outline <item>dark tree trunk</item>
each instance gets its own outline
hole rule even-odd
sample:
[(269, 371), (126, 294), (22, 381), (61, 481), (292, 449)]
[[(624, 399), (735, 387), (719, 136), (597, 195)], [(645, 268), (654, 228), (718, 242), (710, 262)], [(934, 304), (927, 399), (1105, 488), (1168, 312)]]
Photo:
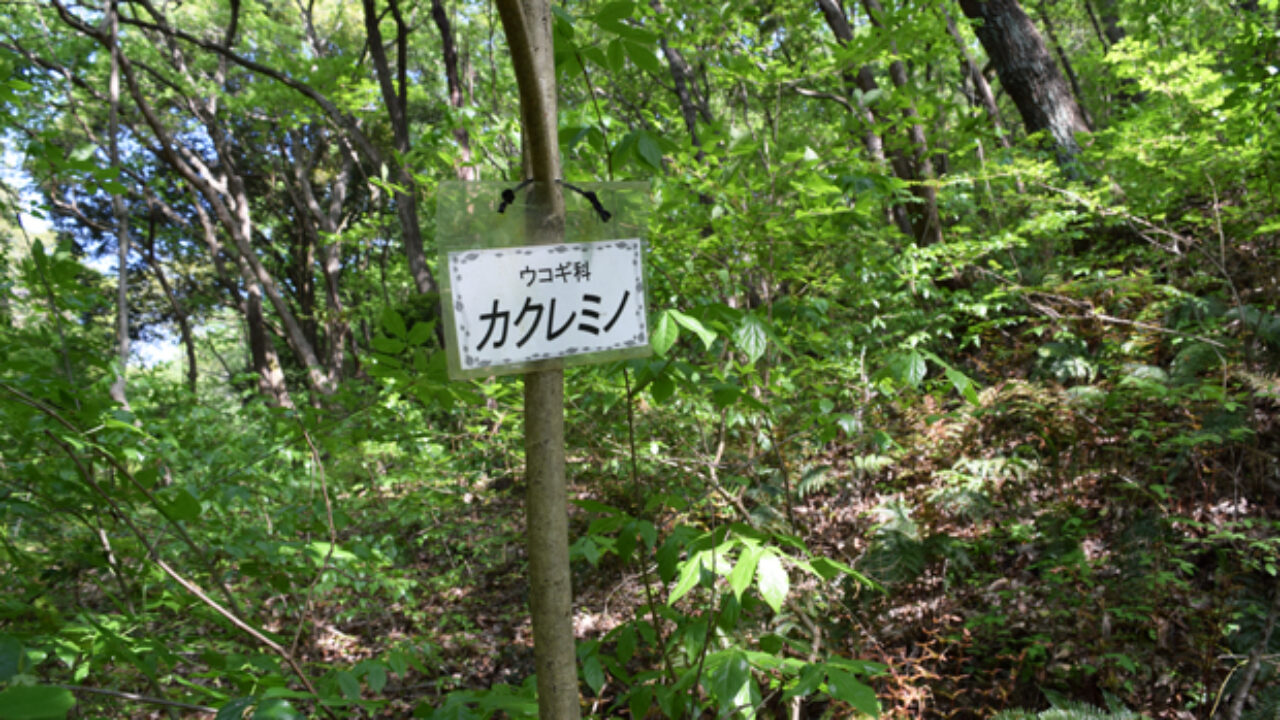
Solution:
[[(887, 159), (884, 140), (875, 129), (881, 122), (875, 111), (859, 99), (854, 105), (858, 108), (856, 112), (865, 124), (863, 143), (872, 161), (882, 166), (888, 165), (899, 178), (910, 181), (912, 175), (908, 161), (900, 149), (892, 149), (892, 159)], [(849, 44), (854, 38), (842, 6), (835, 0), (817, 0), (818, 6), (839, 44), (843, 46)], [(855, 86), (865, 95), (880, 88), (870, 67), (863, 66), (854, 74), (848, 71), (841, 73), (846, 89), (851, 91)], [(914, 229), (909, 212), (905, 206), (895, 203), (889, 207), (889, 217), (904, 235), (914, 236)]]
[(392, 126), (394, 147), (399, 157), (389, 162), (392, 167), (398, 187), (394, 195), (408, 266), (417, 290), (421, 293), (434, 293), (438, 289), (426, 258), (417, 210), (417, 186), (412, 174), (404, 165), (410, 146), (407, 115), (407, 43), (409, 29), (403, 20), (395, 0), (389, 0), (396, 26), (397, 71), (394, 78), (385, 52), (375, 0), (363, 0), (365, 23), (369, 47), (382, 96)]
[(1028, 16), (1016, 0), (960, 0), (961, 7), (967, 17), (974, 21), (974, 31), (992, 61), (1002, 85), (1017, 107), (1029, 134), (1046, 130), (1058, 150), (1059, 163), (1067, 163), (1081, 151), (1075, 134), (1088, 132), (1088, 125), (1066, 81), (1054, 62), (1041, 36)]
[[(459, 59), (454, 32), (442, 0), (432, 0), (431, 10), (432, 18), (442, 38), (442, 51), (450, 105), (454, 108), (462, 108), (464, 104), (463, 90), (459, 70)], [(459, 147), (461, 161), (454, 169), (459, 180), (468, 181), (474, 180), (474, 169), (471, 165), (472, 155), (469, 134), (465, 127), (459, 126), (453, 128), (452, 133)], [(398, 8), (393, 0), (392, 5), (393, 12), (399, 13)]]
[[(907, 120), (912, 148), (908, 171), (914, 183), (910, 189), (922, 205), (912, 213), (912, 236), (921, 246), (942, 243), (941, 223), (937, 202), (937, 187), (930, 182), (936, 177), (920, 117), (913, 101), (908, 101), (902, 115)], [(890, 47), (895, 57), (890, 66), (890, 78), (896, 88), (906, 89), (908, 81), (905, 65), (897, 56), (897, 44), (891, 40)], [(886, 31), (881, 20), (883, 9), (878, 0), (861, 0), (872, 24), (882, 32)]]
[(1044, 0), (1040, 0), (1038, 7), (1045, 29), (1070, 83), (1072, 90), (1088, 128), (1092, 131), (1095, 127), (1093, 119), (1084, 102), (1084, 97), (1075, 71), (1061, 43), (1058, 38), (1050, 16), (1047, 10)]

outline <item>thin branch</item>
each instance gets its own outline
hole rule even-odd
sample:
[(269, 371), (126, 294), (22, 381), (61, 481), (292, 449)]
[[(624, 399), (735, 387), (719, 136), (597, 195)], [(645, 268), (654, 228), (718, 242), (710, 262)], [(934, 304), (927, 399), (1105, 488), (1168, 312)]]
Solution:
[(55, 683), (51, 686), (71, 691), (103, 695), (138, 702), (194, 711), (209, 714), (218, 713), (217, 708), (174, 701), (161, 698), (114, 690), (83, 686), (60, 684)]

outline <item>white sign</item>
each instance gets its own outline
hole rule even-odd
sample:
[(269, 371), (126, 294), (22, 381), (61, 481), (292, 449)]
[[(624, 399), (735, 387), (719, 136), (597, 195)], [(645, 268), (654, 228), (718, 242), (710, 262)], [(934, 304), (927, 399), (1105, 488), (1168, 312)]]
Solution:
[(598, 242), (449, 251), (447, 257), (458, 364), (463, 374), (550, 359), (648, 346), (647, 326), (642, 267), (642, 243), (638, 238)]

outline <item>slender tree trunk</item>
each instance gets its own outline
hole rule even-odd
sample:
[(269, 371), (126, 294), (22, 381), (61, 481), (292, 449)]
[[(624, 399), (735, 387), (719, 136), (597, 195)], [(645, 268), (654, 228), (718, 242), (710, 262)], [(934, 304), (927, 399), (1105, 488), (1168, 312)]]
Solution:
[[(530, 603), (534, 634), (539, 716), (544, 720), (577, 720), (580, 716), (575, 645), (572, 621), (572, 591), (568, 549), (567, 488), (565, 475), (563, 370), (530, 372), (524, 381), (526, 466), (528, 475), (526, 518), (530, 571)], [(556, 89), (549, 0), (498, 0), (497, 4), (510, 49), (520, 96), (525, 177), (535, 180), (535, 200), (529, 220), (536, 243), (556, 242), (563, 239), (564, 217), (563, 199), (554, 181), (560, 173), (556, 112)]]
[[(464, 107), (465, 102), (459, 67), (459, 59), (454, 32), (442, 0), (432, 0), (431, 9), (432, 18), (441, 36), (443, 60), (450, 106), (456, 109)], [(459, 149), (460, 161), (455, 167), (455, 173), (460, 181), (470, 181), (475, 179), (475, 169), (471, 166), (472, 156), (469, 134), (465, 127), (458, 125), (451, 130)]]
[(999, 108), (989, 83), (969, 51), (967, 44), (950, 13), (943, 10), (948, 31), (955, 41), (960, 52), (965, 73), (973, 82), (977, 99), (984, 109), (996, 130), (1000, 144), (1007, 149), (1013, 147), (1008, 131), (1003, 122)]
[(1083, 4), (1085, 8), (1091, 24), (1102, 47), (1104, 56), (1109, 50), (1109, 44), (1105, 36), (1094, 8), (1091, 0), (1083, 0)]
[[(858, 114), (865, 124), (863, 143), (871, 160), (883, 168), (890, 168), (898, 178), (910, 179), (911, 171), (900, 149), (892, 150), (892, 160), (887, 159), (883, 138), (875, 129), (881, 122), (875, 111), (864, 102), (859, 99), (856, 104)], [(834, 0), (816, 0), (826, 22), (841, 46), (847, 46), (854, 38), (842, 7)], [(870, 67), (863, 66), (854, 74), (847, 71), (841, 72), (846, 89), (850, 91), (855, 87), (865, 95), (880, 88)], [(902, 233), (909, 237), (914, 236), (914, 228), (907, 208), (900, 204), (894, 203), (889, 206), (889, 217)]]
[[(931, 182), (936, 176), (928, 148), (927, 140), (914, 102), (909, 100), (902, 114), (908, 124), (908, 133), (913, 149), (910, 161), (910, 174), (914, 181), (911, 190), (923, 206), (913, 214), (912, 224), (914, 238), (921, 246), (941, 243), (943, 239), (940, 216), (938, 210), (936, 186)], [(890, 40), (890, 48), (895, 58), (890, 64), (890, 78), (896, 88), (903, 90), (907, 88), (908, 82), (905, 65), (897, 56), (896, 41)], [(872, 24), (882, 32), (888, 32), (882, 22), (883, 9), (878, 0), (862, 0), (862, 4)]]
[(268, 399), (269, 403), (278, 407), (295, 407), (287, 389), (281, 365), (268, 331), (262, 305), (262, 291), (260, 286), (250, 282), (246, 288), (246, 317), (249, 333), (249, 344), (252, 364), (258, 376), (258, 385), (259, 393)]
[[(128, 219), (123, 197), (118, 193), (113, 193), (111, 202), (115, 225), (117, 248), (117, 312), (116, 337), (119, 368), (115, 379), (110, 388), (111, 398), (125, 409), (129, 409), (126, 380), (129, 345), (128, 269), (129, 237)], [(119, 24), (118, 19), (119, 8), (116, 0), (110, 0), (108, 4), (107, 22), (108, 44), (110, 56), (109, 97), (109, 162), (117, 171), (120, 167), (118, 141), (119, 129), (120, 79), (120, 57), (118, 31)]]
[(1070, 83), (1073, 93), (1086, 124), (1091, 132), (1095, 127), (1093, 119), (1084, 102), (1084, 97), (1075, 71), (1061, 43), (1058, 38), (1044, 0), (1039, 0), (1038, 9), (1046, 31)]
[(1068, 164), (1081, 150), (1075, 134), (1088, 132), (1088, 126), (1078, 105), (1034, 25), (1016, 0), (959, 0), (966, 17), (980, 22), (974, 23), (974, 30), (992, 62), (1003, 86), (1017, 106), (1029, 134), (1047, 130), (1057, 150), (1060, 164)]
[(156, 219), (154, 213), (149, 220), (146, 248), (146, 259), (161, 287), (179, 325), (181, 341), (184, 347), (187, 359), (187, 384), (189, 392), (195, 397), (198, 386), (198, 370), (194, 339), (189, 317), (176, 296), (155, 253), (155, 231)]
[(417, 184), (404, 162), (410, 148), (407, 114), (407, 42), (409, 30), (400, 13), (396, 0), (388, 0), (396, 25), (397, 71), (394, 80), (386, 55), (375, 0), (363, 0), (364, 17), (370, 52), (382, 95), (392, 126), (394, 147), (399, 157), (388, 161), (397, 185), (394, 198), (407, 260), (415, 286), (420, 293), (435, 293), (438, 289), (427, 262), (417, 210)]

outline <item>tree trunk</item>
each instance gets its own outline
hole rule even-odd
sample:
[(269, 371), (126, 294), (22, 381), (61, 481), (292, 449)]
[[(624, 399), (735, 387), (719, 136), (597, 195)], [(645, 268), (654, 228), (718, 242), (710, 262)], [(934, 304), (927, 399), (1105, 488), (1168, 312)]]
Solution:
[(962, 11), (974, 22), (974, 31), (994, 65), (1002, 85), (1017, 106), (1028, 133), (1047, 131), (1056, 147), (1060, 164), (1067, 164), (1081, 151), (1075, 134), (1088, 132), (1088, 126), (1067, 84), (1048, 51), (1043, 39), (1017, 0), (960, 0)]
[(193, 333), (188, 315), (179, 302), (168, 281), (162, 266), (155, 254), (155, 231), (156, 219), (154, 213), (149, 220), (146, 249), (146, 258), (162, 289), (179, 325), (181, 341), (187, 355), (187, 381), (188, 391), (195, 397), (198, 387), (198, 368)]
[(964, 71), (974, 84), (975, 93), (979, 102), (986, 112), (996, 130), (1000, 144), (1007, 149), (1012, 146), (1008, 131), (1004, 125), (996, 100), (989, 83), (969, 51), (968, 45), (956, 25), (950, 13), (943, 10), (948, 31), (955, 41), (961, 56)]
[(398, 156), (389, 161), (397, 187), (394, 195), (409, 271), (419, 293), (435, 293), (438, 289), (426, 258), (417, 210), (417, 184), (404, 162), (410, 148), (407, 115), (407, 41), (409, 29), (403, 20), (395, 0), (388, 0), (396, 23), (397, 72), (394, 82), (384, 48), (376, 6), (376, 0), (363, 0), (364, 16), (369, 48), (382, 95), (392, 126), (394, 147)]
[[(111, 203), (115, 224), (117, 247), (117, 312), (116, 337), (119, 368), (115, 379), (110, 387), (110, 396), (125, 409), (129, 409), (126, 388), (126, 373), (129, 351), (128, 267), (129, 237), (128, 220), (123, 197), (118, 193), (113, 193)], [(120, 56), (118, 36), (118, 4), (116, 0), (110, 0), (108, 4), (107, 23), (108, 43), (110, 58), (109, 93), (109, 160), (112, 168), (119, 169), (118, 126), (120, 95)]]
[[(465, 103), (459, 68), (459, 59), (454, 32), (442, 0), (432, 0), (431, 9), (432, 18), (441, 36), (444, 66), (450, 106), (456, 109), (463, 108)], [(475, 179), (475, 169), (471, 166), (472, 156), (469, 134), (465, 127), (458, 125), (451, 130), (459, 149), (460, 161), (455, 167), (455, 174), (460, 181), (471, 181)]]
[[(892, 151), (892, 161), (887, 159), (883, 139), (876, 130), (880, 120), (876, 113), (865, 103), (859, 100), (856, 104), (858, 114), (866, 126), (863, 136), (863, 143), (871, 160), (883, 168), (888, 167), (900, 178), (909, 180), (911, 175), (910, 169), (901, 151), (897, 149)], [(848, 45), (853, 39), (852, 31), (842, 8), (835, 0), (817, 0), (818, 6), (841, 47)], [(878, 89), (878, 84), (870, 68), (862, 66), (855, 75), (847, 71), (841, 73), (847, 91), (857, 87), (864, 95)], [(903, 234), (910, 237), (915, 235), (910, 215), (904, 206), (894, 203), (889, 206), (889, 217)]]
[[(937, 187), (931, 183), (936, 177), (920, 117), (913, 101), (908, 100), (902, 116), (908, 121), (909, 135), (913, 149), (910, 161), (909, 173), (914, 181), (911, 190), (922, 206), (912, 213), (913, 238), (921, 245), (940, 244), (943, 239), (937, 201)], [(890, 48), (895, 58), (890, 64), (890, 78), (896, 88), (903, 91), (907, 88), (908, 82), (905, 65), (897, 56), (896, 42), (890, 40)], [(881, 21), (883, 9), (878, 0), (861, 0), (871, 24), (882, 32), (887, 32)]]
[[(565, 474), (563, 370), (530, 372), (524, 379), (525, 448), (527, 473), (526, 518), (530, 572), (530, 603), (534, 636), (539, 715), (542, 720), (576, 720), (580, 717), (568, 543), (567, 490)], [(525, 176), (536, 181), (535, 198), (529, 220), (536, 243), (556, 242), (563, 239), (564, 217), (563, 199), (554, 180), (560, 176), (560, 164), (556, 117), (556, 89), (549, 0), (498, 0), (497, 4), (510, 49), (519, 91)]]
[(1065, 72), (1082, 115), (1088, 128), (1091, 132), (1095, 127), (1093, 119), (1084, 102), (1084, 97), (1075, 71), (1065, 51), (1058, 38), (1050, 16), (1047, 10), (1044, 0), (1039, 0), (1038, 9), (1046, 31)]

